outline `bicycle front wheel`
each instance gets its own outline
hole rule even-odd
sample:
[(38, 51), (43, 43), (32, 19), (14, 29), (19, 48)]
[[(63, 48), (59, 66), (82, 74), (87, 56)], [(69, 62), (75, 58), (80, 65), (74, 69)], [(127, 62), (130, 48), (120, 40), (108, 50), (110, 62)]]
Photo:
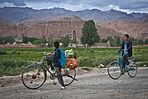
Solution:
[(134, 78), (136, 76), (137, 72), (137, 66), (135, 62), (133, 62), (133, 65), (129, 67), (128, 68), (128, 75), (132, 78)]
[(115, 80), (119, 78), (120, 78), (121, 74), (121, 67), (119, 63), (117, 62), (113, 62), (109, 64), (108, 67), (107, 72), (108, 70), (108, 74), (111, 78)]
[(45, 82), (47, 77), (46, 70), (44, 69), (43, 68), (41, 65), (37, 64), (33, 64), (29, 65), (26, 67), (24, 69), (21, 76), (21, 79), (24, 86), (30, 89), (37, 89), (41, 87), (44, 83)]

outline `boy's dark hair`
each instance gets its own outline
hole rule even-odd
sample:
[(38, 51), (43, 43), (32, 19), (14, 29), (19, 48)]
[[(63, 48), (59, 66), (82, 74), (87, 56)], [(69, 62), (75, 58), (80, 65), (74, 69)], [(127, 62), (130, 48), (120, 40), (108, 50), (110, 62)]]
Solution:
[(129, 35), (127, 34), (123, 35), (126, 36), (128, 39), (129, 37)]
[(54, 42), (54, 47), (58, 48), (59, 46), (59, 42)]

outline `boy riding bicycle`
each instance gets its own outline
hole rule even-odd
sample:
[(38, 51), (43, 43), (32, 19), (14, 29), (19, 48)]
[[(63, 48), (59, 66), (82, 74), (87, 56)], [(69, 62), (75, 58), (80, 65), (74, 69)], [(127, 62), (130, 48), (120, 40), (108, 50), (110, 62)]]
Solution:
[[(67, 65), (65, 66), (71, 70), (74, 71), (77, 66), (76, 57), (76, 55), (75, 50), (71, 49), (70, 50), (66, 50), (65, 53), (60, 47), (59, 49), (59, 44), (60, 43), (56, 42), (54, 44), (55, 49), (54, 53), (50, 54), (52, 53), (49, 54), (48, 60), (47, 58), (48, 64), (51, 68), (51, 70), (53, 73), (53, 74), (57, 73), (57, 77), (59, 82), (61, 86), (62, 91), (64, 88), (65, 90), (65, 85), (66, 87), (67, 83), (66, 86), (63, 80), (63, 74), (61, 74), (61, 69), (66, 67), (64, 66)], [(67, 76), (68, 73), (68, 77), (72, 78), (73, 80), (77, 80), (70, 75), (69, 74), (67, 70), (65, 69), (64, 71)], [(54, 77), (53, 78), (51, 74), (50, 78), (53, 80), (53, 84), (57, 85), (56, 84)]]
[(60, 63), (59, 62), (59, 61), (62, 56), (61, 57), (61, 52), (59, 47), (59, 43), (57, 42), (54, 43), (55, 50), (53, 58), (53, 62), (55, 69), (57, 73), (57, 77), (60, 84), (61, 84), (61, 88), (62, 90), (65, 89), (63, 78), (61, 72), (62, 67)]
[[(127, 72), (130, 77), (132, 78), (136, 76), (137, 72), (137, 66), (132, 56), (132, 43), (129, 39), (129, 35), (127, 34), (125, 34), (124, 37), (121, 47), (117, 52), (116, 50), (117, 55), (117, 59), (114, 61), (109, 63), (108, 67), (107, 68), (108, 75), (113, 79), (115, 80), (120, 78), (121, 76), (122, 75)], [(121, 55), (120, 53), (122, 50), (122, 57), (121, 59)]]
[(122, 52), (123, 60), (123, 65), (122, 69), (125, 70), (126, 70), (126, 67), (131, 65), (129, 61), (128, 62), (128, 57), (131, 57), (132, 55), (132, 41), (129, 40), (129, 35), (127, 34), (125, 34), (123, 40), (121, 47), (119, 50), (119, 52), (124, 51)]
[[(60, 43), (56, 42), (54, 44), (55, 49), (54, 53), (51, 54), (51, 52), (47, 60), (48, 61), (48, 65), (51, 66), (51, 69), (54, 73), (54, 69), (56, 71), (58, 80), (61, 86), (62, 91), (64, 89), (65, 89), (63, 78), (61, 72), (62, 67), (59, 61), (62, 56), (61, 55), (61, 49), (59, 48), (59, 44)], [(57, 85), (56, 84), (55, 79), (51, 76), (52, 81), (53, 79), (53, 84)]]

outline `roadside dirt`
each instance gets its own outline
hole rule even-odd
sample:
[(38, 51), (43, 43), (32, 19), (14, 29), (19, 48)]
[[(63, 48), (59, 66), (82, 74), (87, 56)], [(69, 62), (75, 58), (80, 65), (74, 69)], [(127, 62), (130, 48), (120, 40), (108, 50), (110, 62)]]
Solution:
[[(0, 77), (0, 87), (10, 86), (21, 83), (21, 75), (17, 75), (19, 76), (4, 76)], [(77, 68), (77, 76), (79, 76), (89, 74), (93, 72), (94, 73), (99, 71), (100, 73), (103, 72), (101, 73), (105, 72), (104, 69), (94, 68), (82, 67), (84, 68)], [(49, 74), (48, 76), (50, 76)]]
[[(126, 74), (121, 76), (118, 80), (114, 80), (109, 77), (107, 73), (106, 69), (97, 69), (99, 68), (91, 69), (85, 68), (77, 70), (79, 76), (75, 77), (79, 80), (74, 82), (69, 86), (67, 86), (65, 90), (60, 90), (60, 86), (59, 84), (55, 85), (50, 81), (52, 80), (47, 80), (45, 84), (40, 88), (35, 90), (31, 90), (26, 88), (20, 83), (21, 84), (16, 84), (10, 83), (12, 79), (7, 80), (10, 84), (3, 86), (5, 87), (0, 87), (0, 99), (148, 99), (148, 68), (146, 67), (141, 67), (143, 68), (138, 68), (138, 72), (135, 78), (133, 78), (129, 77), (127, 73)], [(7, 81), (5, 80), (6, 78), (8, 79), (10, 77), (2, 77), (5, 78), (5, 79), (1, 79), (1, 81)]]

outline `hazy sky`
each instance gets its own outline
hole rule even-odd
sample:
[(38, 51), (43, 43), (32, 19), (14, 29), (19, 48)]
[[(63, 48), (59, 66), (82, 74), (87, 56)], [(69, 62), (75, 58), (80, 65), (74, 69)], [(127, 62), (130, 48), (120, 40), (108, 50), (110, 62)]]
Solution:
[(80, 10), (88, 9), (92, 9), (96, 8), (102, 10), (108, 10), (112, 9), (119, 10), (127, 12), (144, 12), (148, 13), (148, 0), (0, 0), (0, 5), (1, 9), (3, 7), (30, 7), (36, 9), (46, 9), (56, 7), (64, 8), (75, 11)]

